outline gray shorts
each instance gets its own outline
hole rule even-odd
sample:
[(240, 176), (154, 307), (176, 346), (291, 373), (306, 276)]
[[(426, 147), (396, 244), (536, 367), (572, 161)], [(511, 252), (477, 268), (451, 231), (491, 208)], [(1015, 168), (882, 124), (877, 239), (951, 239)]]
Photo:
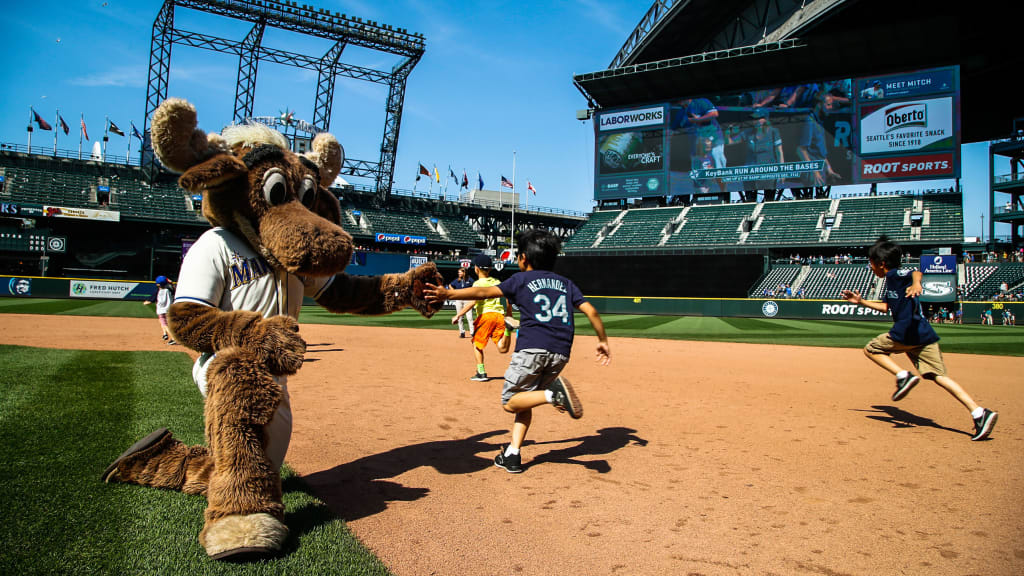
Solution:
[(569, 357), (541, 349), (524, 349), (513, 353), (509, 366), (505, 373), (505, 381), (502, 392), (502, 405), (507, 404), (511, 397), (520, 392), (546, 389), (558, 376), (567, 364)]

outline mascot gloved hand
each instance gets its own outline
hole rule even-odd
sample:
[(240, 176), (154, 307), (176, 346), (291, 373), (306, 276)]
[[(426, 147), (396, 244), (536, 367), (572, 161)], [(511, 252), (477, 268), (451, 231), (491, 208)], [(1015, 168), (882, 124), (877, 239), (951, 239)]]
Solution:
[(235, 561), (270, 556), (280, 551), (287, 536), (279, 472), (290, 441), (292, 421), (286, 378), (300, 369), (306, 346), (299, 333), (297, 318), (305, 295), (335, 313), (386, 314), (411, 306), (429, 318), (441, 305), (423, 300), (423, 283), (442, 284), (442, 279), (432, 262), (405, 273), (356, 278), (342, 273), (352, 256), (352, 238), (341, 227), (340, 203), (327, 189), (339, 172), (345, 155), (335, 137), (319, 133), (306, 156), (292, 153), (283, 135), (260, 124), (227, 127), (220, 136), (199, 130), (195, 108), (183, 99), (167, 99), (154, 113), (151, 132), (154, 151), (165, 167), (182, 174), (178, 183), (191, 193), (203, 195), (202, 213), (213, 226), (196, 241), (183, 261), (174, 302), (168, 312), (169, 328), (177, 341), (200, 353), (192, 374), (204, 397), (206, 446), (185, 446), (163, 427), (131, 446), (102, 473), (103, 481), (131, 483), (206, 495), (208, 504), (199, 541), (214, 559)]

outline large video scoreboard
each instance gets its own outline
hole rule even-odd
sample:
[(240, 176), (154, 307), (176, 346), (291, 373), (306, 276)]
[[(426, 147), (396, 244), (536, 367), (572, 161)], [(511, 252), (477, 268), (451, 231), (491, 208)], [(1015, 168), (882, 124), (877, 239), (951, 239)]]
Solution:
[(599, 111), (595, 116), (595, 200), (652, 196), (713, 195), (746, 190), (958, 178), (960, 174), (959, 67), (947, 67), (891, 75), (841, 79), (820, 82), (690, 98)]

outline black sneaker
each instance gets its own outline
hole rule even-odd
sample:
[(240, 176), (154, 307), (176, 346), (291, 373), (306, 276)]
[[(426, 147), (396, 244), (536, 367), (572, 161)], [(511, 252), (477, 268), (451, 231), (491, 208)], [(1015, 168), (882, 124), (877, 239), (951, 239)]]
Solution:
[(549, 387), (553, 394), (553, 405), (568, 412), (572, 418), (577, 419), (581, 418), (583, 414), (582, 406), (579, 399), (569, 381), (563, 377), (557, 377)]
[(905, 397), (914, 386), (921, 380), (919, 376), (909, 373), (906, 377), (902, 378), (897, 377), (896, 382), (896, 390), (892, 396), (892, 401), (898, 401)]
[(488, 381), (488, 376), (485, 374), (487, 373), (479, 372), (472, 377), (471, 376), (471, 380), (481, 382)]
[(505, 448), (502, 449), (494, 460), (495, 466), (503, 469), (510, 473), (520, 473), (524, 471), (521, 464), (521, 455), (519, 454), (505, 456)]
[(975, 434), (971, 437), (972, 441), (977, 441), (987, 438), (991, 432), (998, 418), (998, 413), (984, 408), (982, 416), (974, 419), (975, 429)]
[(465, 333), (460, 333), (459, 338), (465, 339), (464, 338), (466, 337)]
[(162, 337), (162, 339), (166, 341), (169, 337), (168, 334), (163, 334)]
[(167, 341), (167, 345), (177, 345), (177, 343), (175, 340), (171, 339), (172, 340)]

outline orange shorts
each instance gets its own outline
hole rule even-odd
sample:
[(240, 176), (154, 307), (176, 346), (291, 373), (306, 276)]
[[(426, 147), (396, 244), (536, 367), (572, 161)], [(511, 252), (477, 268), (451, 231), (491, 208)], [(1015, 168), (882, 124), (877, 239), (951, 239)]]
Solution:
[(474, 329), (473, 342), (475, 347), (479, 350), (483, 350), (486, 346), (488, 339), (492, 340), (497, 344), (505, 334), (505, 324), (504, 315), (492, 312), (488, 312), (477, 317), (474, 322)]

